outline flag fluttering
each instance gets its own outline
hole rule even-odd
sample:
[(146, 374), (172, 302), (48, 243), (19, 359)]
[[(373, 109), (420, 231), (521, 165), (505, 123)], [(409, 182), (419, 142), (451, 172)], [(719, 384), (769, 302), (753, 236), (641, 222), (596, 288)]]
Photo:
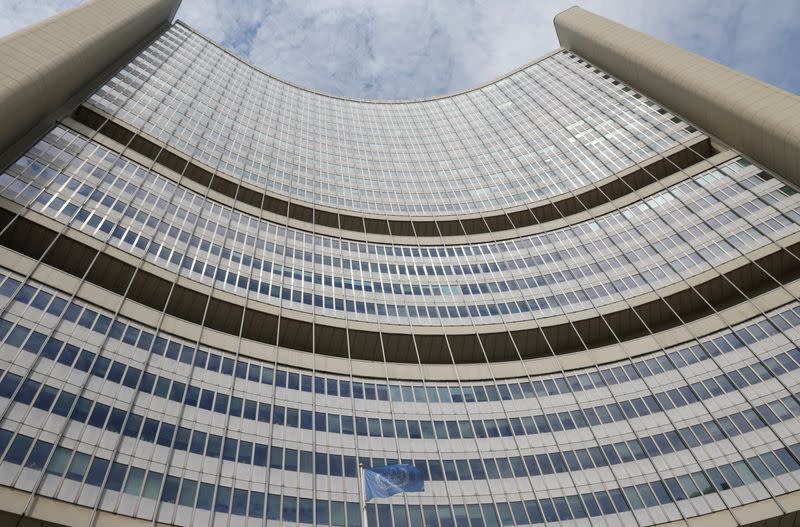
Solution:
[(403, 492), (418, 492), (424, 490), (424, 478), (422, 472), (412, 464), (394, 464), (380, 467), (364, 468), (363, 472), (365, 501), (377, 498), (388, 497)]

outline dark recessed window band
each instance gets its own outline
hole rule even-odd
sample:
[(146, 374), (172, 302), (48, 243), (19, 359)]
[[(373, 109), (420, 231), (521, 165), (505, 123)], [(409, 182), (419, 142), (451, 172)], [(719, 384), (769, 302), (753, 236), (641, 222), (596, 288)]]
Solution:
[[(317, 372), (312, 374), (271, 367), (271, 363), (256, 359), (233, 358), (225, 356), (213, 348), (194, 349), (191, 341), (151, 332), (152, 328), (144, 327), (123, 317), (112, 320), (104, 310), (95, 311), (93, 304), (69, 299), (69, 295), (38, 290), (41, 284), (29, 279), (20, 290), (21, 276), (11, 273), (6, 277), (4, 268), (0, 267), (0, 304), (13, 297), (16, 309), (37, 311), (58, 317), (63, 313), (66, 321), (77, 324), (98, 335), (162, 356), (174, 366), (162, 364), (162, 369), (169, 371), (180, 363), (192, 365), (226, 377), (242, 379), (290, 390), (371, 401), (402, 401), (408, 403), (481, 403), (505, 400), (533, 399), (552, 395), (569, 394), (629, 383), (711, 359), (757, 343), (764, 349), (776, 349), (764, 342), (780, 332), (800, 327), (800, 302), (792, 302), (727, 330), (718, 331), (699, 340), (689, 340), (671, 348), (665, 353), (648, 353), (627, 364), (611, 362), (591, 373), (584, 369), (574, 370), (576, 375), (549, 377), (531, 381), (526, 378), (507, 378), (509, 384), (493, 382), (488, 384), (464, 385), (442, 384), (423, 386), (418, 384), (388, 385), (379, 380), (375, 382), (324, 376)], [(760, 356), (765, 366), (777, 375), (790, 371), (800, 368), (800, 349), (794, 349), (771, 358)], [(741, 367), (737, 378), (755, 383), (757, 377), (766, 379), (764, 370), (754, 365)], [(43, 338), (35, 329), (28, 341), (35, 342)], [(21, 334), (13, 340), (22, 343), (26, 337)], [(94, 353), (86, 350), (80, 356), (93, 357)], [(0, 341), (4, 325), (0, 316)], [(702, 393), (703, 389), (697, 385), (695, 392)], [(711, 385), (707, 391), (716, 392)]]
[[(208, 303), (205, 327), (237, 336), (241, 326), (243, 338), (302, 351), (353, 359), (383, 361), (382, 349), (388, 362), (417, 363), (417, 348), (424, 364), (484, 363), (484, 348), (490, 361), (517, 360), (517, 348), (523, 359), (551, 356), (550, 346), (559, 354), (582, 351), (584, 342), (590, 349), (645, 336), (651, 331), (658, 332), (679, 326), (747, 300), (742, 294), (752, 297), (777, 287), (770, 275), (782, 283), (788, 283), (800, 277), (797, 259), (800, 255), (800, 242), (758, 259), (755, 265), (749, 263), (697, 286), (635, 307), (572, 323), (503, 332), (457, 335), (416, 335), (348, 329), (282, 317), (215, 298), (176, 284), (170, 297), (170, 282), (103, 253), (98, 255), (95, 249), (26, 219), (0, 209), (0, 229), (13, 220), (0, 238), (1, 245), (78, 277), (85, 275), (87, 281), (121, 296), (127, 289), (129, 299), (195, 324), (202, 324), (204, 309)], [(450, 349), (456, 353), (451, 359)]]
[(82, 124), (154, 161), (187, 178), (224, 195), (280, 216), (328, 227), (361, 233), (398, 236), (443, 237), (481, 234), (527, 227), (573, 215), (617, 199), (708, 158), (717, 153), (708, 138), (672, 154), (665, 159), (661, 158), (631, 173), (576, 195), (524, 210), (476, 218), (436, 221), (410, 221), (367, 218), (330, 212), (292, 203), (238, 184), (218, 174), (214, 176), (211, 172), (156, 144), (84, 106), (80, 106), (72, 117)]

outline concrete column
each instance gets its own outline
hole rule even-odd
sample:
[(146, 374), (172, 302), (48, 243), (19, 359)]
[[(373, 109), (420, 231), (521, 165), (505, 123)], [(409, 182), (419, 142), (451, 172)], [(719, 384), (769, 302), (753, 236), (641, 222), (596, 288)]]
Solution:
[(563, 47), (573, 51), (694, 124), (771, 170), (796, 184), (800, 184), (800, 97), (765, 83), (682, 49), (673, 46), (577, 7), (573, 7), (555, 16), (554, 23), (559, 41)]
[(90, 0), (74, 8), (0, 39), (0, 151), (0, 155), (45, 120), (55, 120), (54, 112), (63, 106), (83, 88), (158, 29), (170, 22), (181, 0)]

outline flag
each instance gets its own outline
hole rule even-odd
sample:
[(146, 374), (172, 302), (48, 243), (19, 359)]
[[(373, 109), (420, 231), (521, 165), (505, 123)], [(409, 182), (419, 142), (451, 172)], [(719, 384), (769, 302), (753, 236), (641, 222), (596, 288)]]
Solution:
[(412, 464), (395, 464), (385, 466), (368, 468), (364, 468), (364, 487), (365, 501), (377, 498), (388, 497), (401, 492), (416, 492), (424, 490), (424, 478), (422, 472)]

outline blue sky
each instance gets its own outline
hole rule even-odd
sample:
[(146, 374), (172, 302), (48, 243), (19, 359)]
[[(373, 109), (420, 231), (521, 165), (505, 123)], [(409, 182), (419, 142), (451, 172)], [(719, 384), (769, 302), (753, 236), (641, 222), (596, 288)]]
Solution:
[[(551, 19), (556, 13), (576, 3), (583, 7), (744, 72), (789, 91), (800, 94), (800, 70), (797, 66), (800, 53), (800, 1), (792, 0), (731, 1), (727, 0), (536, 0), (327, 0), (323, 1), (245, 0), (184, 0), (177, 17), (267, 71), (287, 80), (329, 93), (362, 98), (393, 99), (416, 98), (452, 92), (481, 84), (558, 47)], [(77, 0), (0, 0), (0, 36), (75, 4)]]

